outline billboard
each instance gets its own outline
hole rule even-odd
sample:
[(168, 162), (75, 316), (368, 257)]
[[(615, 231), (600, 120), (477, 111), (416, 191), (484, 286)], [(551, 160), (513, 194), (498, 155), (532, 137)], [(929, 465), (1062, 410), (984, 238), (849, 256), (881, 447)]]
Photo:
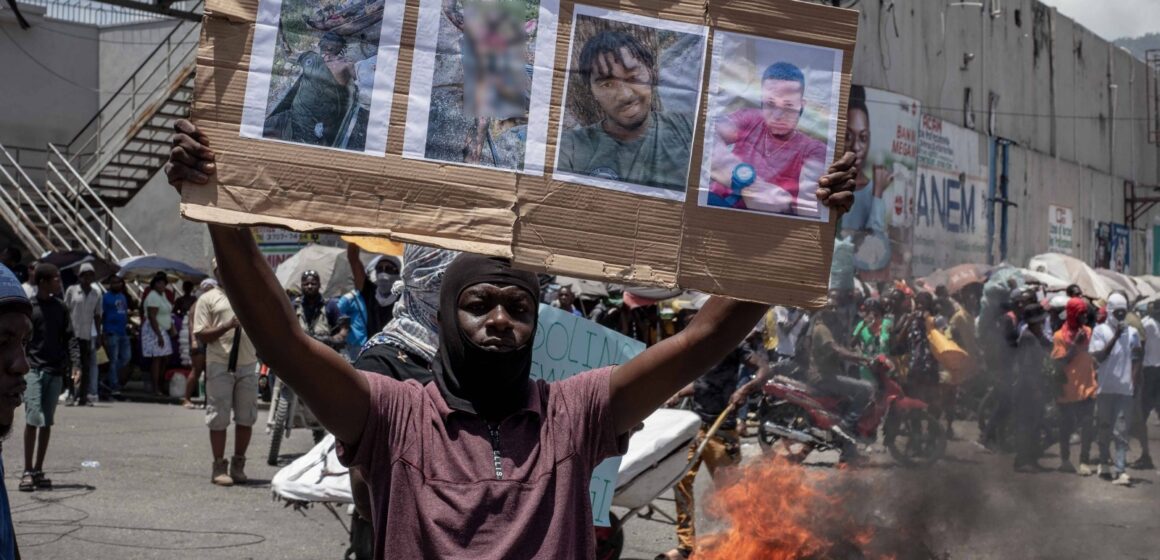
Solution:
[(842, 234), (855, 242), (855, 264), (858, 277), (865, 281), (881, 281), (910, 277), (910, 255), (914, 218), (919, 125), (921, 117), (920, 106), (917, 100), (894, 93), (855, 85), (851, 90), (845, 139), (845, 149), (856, 153), (862, 162), (862, 171), (857, 180), (854, 206), (841, 220)]
[(1127, 225), (1107, 222), (1099, 222), (1095, 231), (1095, 259), (1093, 266), (1097, 268), (1103, 268), (1126, 274), (1130, 268), (1130, 231)]
[(925, 276), (936, 270), (964, 263), (986, 263), (988, 243), (986, 216), (988, 192), (987, 165), (979, 158), (981, 137), (976, 133), (929, 115), (923, 114), (918, 139), (918, 174), (916, 188), (912, 263), (912, 272), (915, 277)]

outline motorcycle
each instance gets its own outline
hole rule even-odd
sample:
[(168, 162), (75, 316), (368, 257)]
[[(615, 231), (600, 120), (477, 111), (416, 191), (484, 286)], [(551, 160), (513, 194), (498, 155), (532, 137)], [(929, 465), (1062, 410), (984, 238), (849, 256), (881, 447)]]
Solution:
[(878, 382), (879, 388), (872, 403), (862, 416), (851, 435), (840, 429), (843, 399), (825, 394), (805, 383), (779, 375), (772, 378), (763, 388), (763, 397), (759, 410), (758, 441), (765, 452), (770, 453), (780, 449), (791, 461), (802, 462), (814, 451), (838, 449), (850, 444), (859, 445), (859, 439), (873, 441), (876, 437), (879, 426), (883, 426), (885, 444), (894, 459), (905, 466), (928, 465), (937, 461), (944, 455), (947, 443), (945, 430), (938, 419), (928, 412), (928, 404), (918, 399), (907, 396), (899, 383), (889, 375), (892, 367), (883, 355), (871, 362), (870, 368)]

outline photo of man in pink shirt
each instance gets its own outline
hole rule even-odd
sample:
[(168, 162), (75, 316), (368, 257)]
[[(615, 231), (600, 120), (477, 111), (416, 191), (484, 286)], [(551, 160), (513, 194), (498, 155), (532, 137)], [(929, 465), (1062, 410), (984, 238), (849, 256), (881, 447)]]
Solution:
[(827, 217), (816, 201), (818, 182), (835, 147), (836, 125), (841, 55), (827, 48), (723, 32), (714, 46), (712, 73), (709, 90), (709, 114), (705, 142), (706, 146), (699, 200), (701, 206), (792, 216), (817, 220)]

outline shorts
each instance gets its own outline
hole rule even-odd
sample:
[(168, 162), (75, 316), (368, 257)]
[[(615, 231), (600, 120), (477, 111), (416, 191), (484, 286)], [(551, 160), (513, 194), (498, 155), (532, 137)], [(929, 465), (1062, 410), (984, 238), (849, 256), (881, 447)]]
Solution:
[(255, 363), (239, 364), (237, 372), (229, 373), (227, 364), (217, 363), (206, 363), (205, 389), (207, 398), (206, 415), (206, 424), (211, 431), (219, 431), (227, 429), (231, 420), (230, 413), (233, 412), (233, 421), (236, 425), (248, 427), (255, 425), (257, 418), (258, 378)]
[(42, 369), (32, 369), (24, 376), (27, 385), (24, 395), (25, 417), (27, 425), (39, 428), (50, 427), (54, 425), (54, 414), (63, 388), (64, 376), (47, 372)]

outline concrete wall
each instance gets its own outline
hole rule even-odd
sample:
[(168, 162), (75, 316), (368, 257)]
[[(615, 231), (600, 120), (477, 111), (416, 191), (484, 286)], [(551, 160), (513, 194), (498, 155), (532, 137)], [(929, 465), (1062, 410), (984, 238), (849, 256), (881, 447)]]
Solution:
[(1158, 184), (1157, 147), (1146, 143), (1145, 64), (1036, 0), (1005, 0), (997, 17), (977, 7), (919, 0), (868, 0), (858, 4), (861, 16), (853, 82), (918, 98), (928, 113), (985, 134), (1006, 138), (1024, 147), (1111, 174), (1132, 176), (1141, 183)]
[[(103, 28), (100, 31), (100, 75), (101, 103), (106, 102), (112, 93), (123, 85), (175, 26), (178, 22), (171, 20)], [(196, 34), (191, 40), (196, 43)]]
[[(986, 9), (925, 0), (865, 0), (856, 6), (861, 13), (853, 82), (918, 98), (925, 112), (989, 136), (1012, 140), (1009, 165), (1009, 198), (1019, 206), (1008, 211), (1008, 261), (1020, 263), (1047, 249), (1049, 204), (1071, 206), (1075, 213), (1075, 255), (1091, 262), (1094, 225), (1101, 221), (1124, 223), (1124, 182), (1129, 180), (1141, 185), (1160, 185), (1160, 146), (1147, 143), (1147, 72), (1145, 64), (1037, 0), (1003, 0), (1001, 12), (992, 17), (993, 2), (985, 0)], [(1147, 260), (1143, 233), (1133, 236), (1132, 270), (1143, 274)], [(1140, 227), (1149, 227), (1160, 215), (1157, 210), (1139, 220)]]
[(5, 4), (0, 6), (0, 34), (0, 67), (5, 75), (0, 81), (0, 142), (7, 146), (33, 147), (43, 149), (48, 142), (66, 142), (91, 118), (98, 108), (99, 70), (99, 34), (94, 27), (47, 20), (42, 17), (43, 8), (22, 5), (21, 11), (33, 26), (29, 29), (21, 29)]
[(115, 214), (135, 236), (147, 252), (179, 260), (206, 271), (210, 270), (212, 251), (207, 229), (204, 224), (186, 221), (179, 214), (179, 195), (166, 181), (163, 174), (158, 173), (126, 206), (114, 210)]

